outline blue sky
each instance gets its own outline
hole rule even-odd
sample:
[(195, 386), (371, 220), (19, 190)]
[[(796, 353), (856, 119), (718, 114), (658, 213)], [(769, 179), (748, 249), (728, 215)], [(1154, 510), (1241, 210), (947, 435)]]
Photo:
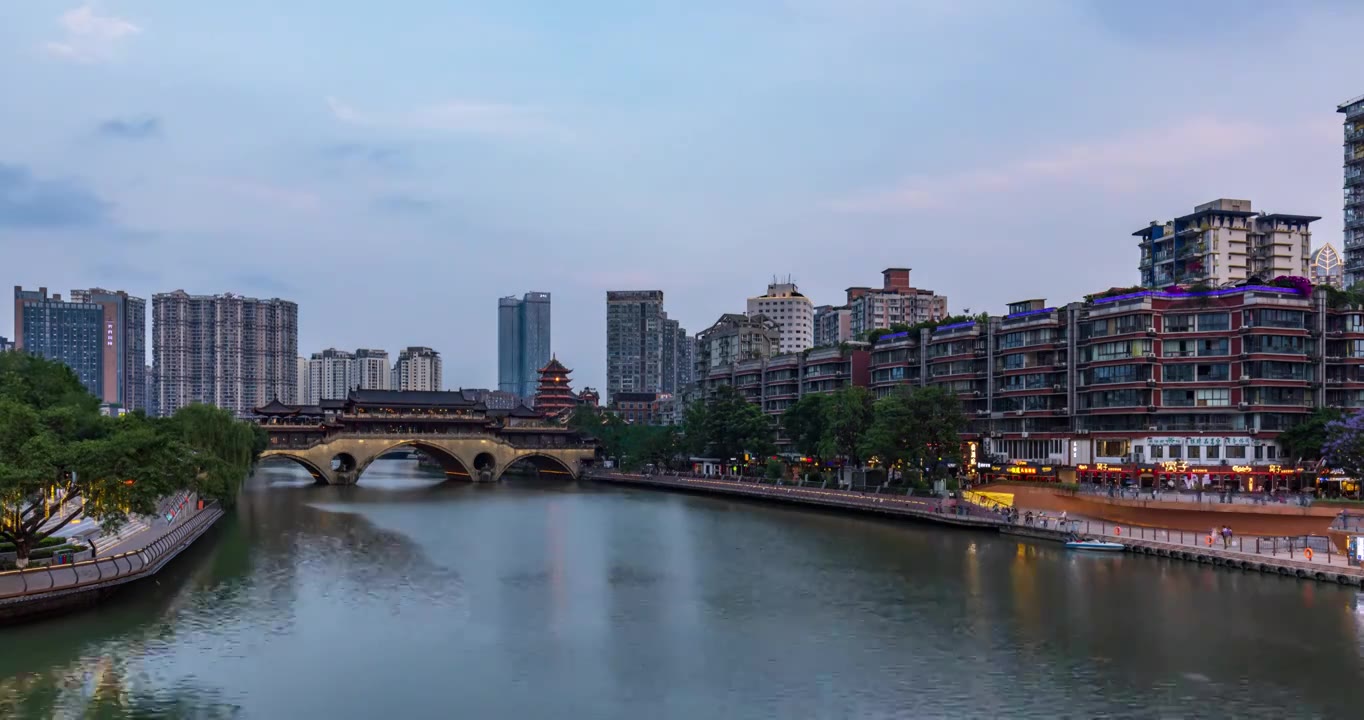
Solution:
[[(1358, 37), (1364, 5), (1350, 2), (1119, 2), (847, 0), (489, 2), (308, 0), (235, 2), (0, 0), (0, 286), (116, 287), (144, 296), (170, 290), (286, 297), (300, 303), (300, 350), (428, 345), (443, 351), (450, 386), (494, 386), (496, 298), (532, 290), (553, 292), (553, 345), (580, 385), (604, 386), (606, 289), (663, 289), (669, 313), (695, 333), (760, 292), (773, 275), (791, 275), (816, 302), (838, 304), (846, 286), (874, 284), (885, 266), (911, 266), (913, 284), (947, 293), (951, 309), (999, 312), (1008, 301), (1041, 295), (1057, 302), (1138, 279), (1133, 230), (1216, 197), (1250, 197), (1261, 210), (1321, 215), (1314, 237), (1340, 244), (1342, 199), (1340, 102), (1364, 92)], [(0, 334), (12, 337), (12, 312), (0, 312)]]

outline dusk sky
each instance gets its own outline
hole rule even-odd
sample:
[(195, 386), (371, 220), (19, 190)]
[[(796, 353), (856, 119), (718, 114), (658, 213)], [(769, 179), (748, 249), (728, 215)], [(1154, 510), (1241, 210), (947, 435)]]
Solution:
[[(791, 276), (817, 304), (840, 304), (847, 286), (877, 284), (885, 266), (911, 267), (913, 284), (945, 293), (952, 311), (1001, 312), (1010, 300), (1043, 296), (1056, 303), (1138, 280), (1135, 229), (1219, 197), (1249, 198), (1263, 211), (1320, 215), (1314, 242), (1340, 245), (1342, 204), (1341, 102), (1364, 93), (1364, 2), (1098, 2), (906, 0), (549, 1), (145, 0), (0, 0), (0, 286), (120, 288), (144, 297), (171, 290), (287, 298), (300, 304), (300, 351), (429, 345), (443, 352), (447, 386), (496, 387), (496, 298), (533, 290), (553, 293), (553, 350), (575, 373), (575, 386), (605, 386), (605, 291), (661, 288), (668, 312), (694, 334), (762, 291), (774, 275)], [(14, 336), (8, 299), (0, 312), (0, 335)]]

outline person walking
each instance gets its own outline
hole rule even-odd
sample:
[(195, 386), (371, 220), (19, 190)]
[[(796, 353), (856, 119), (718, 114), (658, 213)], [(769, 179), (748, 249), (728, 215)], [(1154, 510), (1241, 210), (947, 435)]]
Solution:
[(1229, 549), (1231, 531), (1229, 526), (1224, 525), (1222, 528), (1221, 533), (1223, 544), (1224, 549)]

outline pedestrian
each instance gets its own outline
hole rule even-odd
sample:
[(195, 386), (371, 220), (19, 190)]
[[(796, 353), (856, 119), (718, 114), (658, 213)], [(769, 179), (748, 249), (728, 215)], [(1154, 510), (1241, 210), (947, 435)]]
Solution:
[(1061, 514), (1059, 523), (1058, 528), (1063, 529), (1067, 526), (1066, 525), (1068, 516), (1068, 511), (1063, 511)]
[(1221, 531), (1222, 538), (1224, 549), (1229, 549), (1231, 531), (1228, 525), (1224, 525)]
[(1234, 533), (1228, 524), (1225, 529), (1225, 535), (1228, 547), (1229, 547), (1232, 542), (1234, 537)]

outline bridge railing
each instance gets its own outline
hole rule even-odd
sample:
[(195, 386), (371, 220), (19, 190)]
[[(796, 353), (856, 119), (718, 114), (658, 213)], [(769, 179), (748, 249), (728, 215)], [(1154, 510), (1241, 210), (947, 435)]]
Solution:
[(418, 438), (432, 440), (495, 439), (509, 446), (520, 449), (554, 449), (577, 450), (591, 449), (596, 447), (595, 443), (585, 441), (543, 442), (530, 440), (525, 435), (506, 436), (490, 432), (341, 432), (329, 435), (323, 439), (302, 441), (281, 437), (282, 442), (271, 444), (268, 449), (285, 450), (306, 450), (339, 439), (408, 439)]

